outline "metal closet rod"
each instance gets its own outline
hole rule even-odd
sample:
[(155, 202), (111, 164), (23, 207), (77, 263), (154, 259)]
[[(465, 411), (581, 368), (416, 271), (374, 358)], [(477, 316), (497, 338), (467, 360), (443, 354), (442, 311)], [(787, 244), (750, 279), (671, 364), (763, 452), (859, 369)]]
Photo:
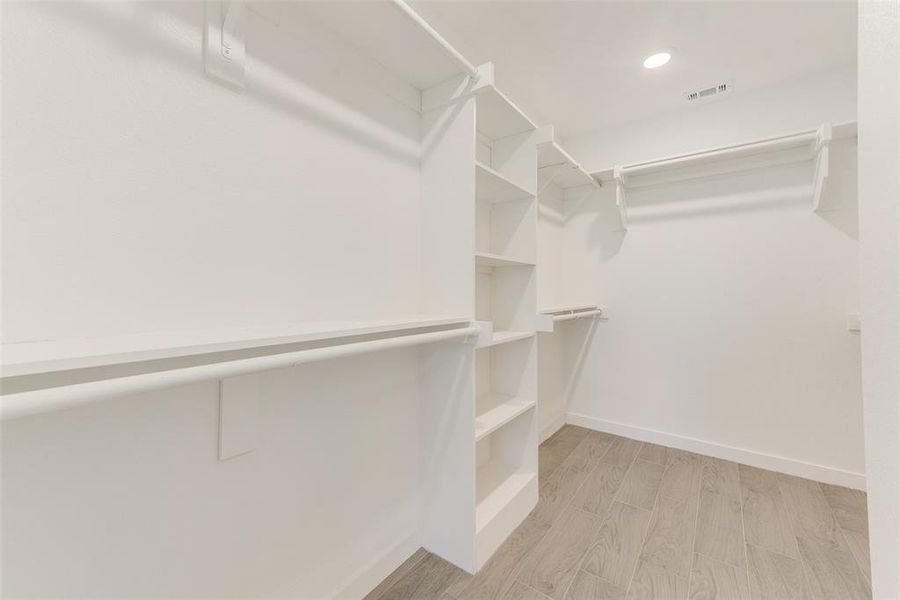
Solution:
[(377, 351), (381, 351), (470, 337), (474, 343), (480, 330), (474, 325), (467, 327), (310, 349), (278, 354), (116, 378), (3, 395), (0, 399), (0, 418), (5, 421), (30, 415), (66, 409), (126, 395), (174, 387), (202, 381), (220, 379), (280, 368), (286, 368), (308, 363), (357, 355)]
[(437, 42), (453, 59), (457, 61), (474, 80), (478, 80), (479, 76), (477, 68), (471, 63), (445, 39), (425, 20), (405, 2), (402, 0), (392, 0), (393, 4)]

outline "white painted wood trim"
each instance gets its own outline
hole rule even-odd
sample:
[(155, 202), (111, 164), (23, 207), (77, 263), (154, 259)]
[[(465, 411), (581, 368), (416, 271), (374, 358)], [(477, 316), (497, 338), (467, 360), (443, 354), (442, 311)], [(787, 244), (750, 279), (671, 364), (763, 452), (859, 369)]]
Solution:
[(408, 535), (382, 553), (367, 565), (357, 571), (329, 597), (338, 600), (358, 600), (363, 598), (416, 552), (421, 546), (421, 537), (418, 531)]
[(565, 425), (567, 421), (567, 414), (563, 414), (541, 429), (539, 443), (543, 443), (545, 441)]
[(650, 442), (761, 468), (831, 484), (862, 490), (866, 489), (866, 475), (821, 465), (698, 439), (606, 420), (577, 413), (569, 412), (566, 417), (567, 423), (599, 431), (615, 434), (642, 441)]

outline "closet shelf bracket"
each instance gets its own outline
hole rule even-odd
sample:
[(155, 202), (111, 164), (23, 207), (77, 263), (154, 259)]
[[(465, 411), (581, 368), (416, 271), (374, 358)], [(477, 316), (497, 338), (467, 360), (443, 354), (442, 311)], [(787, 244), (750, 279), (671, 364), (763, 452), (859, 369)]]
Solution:
[(237, 89), (245, 89), (245, 63), (246, 55), (245, 48), (246, 8), (243, 0), (207, 0), (205, 9), (206, 19), (206, 31), (204, 53), (204, 63), (205, 71), (208, 76)]

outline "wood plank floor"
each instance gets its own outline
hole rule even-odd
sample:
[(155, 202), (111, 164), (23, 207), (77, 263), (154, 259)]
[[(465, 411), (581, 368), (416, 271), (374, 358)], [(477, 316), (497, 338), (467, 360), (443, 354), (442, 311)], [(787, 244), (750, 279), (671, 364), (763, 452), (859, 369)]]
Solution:
[(625, 599), (704, 600), (871, 599), (865, 493), (567, 425), (540, 446), (540, 501), (536, 508), (475, 577), (421, 549), (367, 596), (366, 600), (580, 600)]

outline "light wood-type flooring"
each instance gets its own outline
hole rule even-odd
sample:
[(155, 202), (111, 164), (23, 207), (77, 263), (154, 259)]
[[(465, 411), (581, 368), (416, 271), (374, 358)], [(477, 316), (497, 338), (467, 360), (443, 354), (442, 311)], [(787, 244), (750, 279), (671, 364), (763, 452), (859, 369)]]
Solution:
[(866, 495), (862, 492), (567, 425), (540, 446), (540, 500), (536, 508), (475, 577), (424, 550), (419, 550), (367, 596), (366, 600), (487, 600), (702, 599), (853, 600), (870, 598)]

